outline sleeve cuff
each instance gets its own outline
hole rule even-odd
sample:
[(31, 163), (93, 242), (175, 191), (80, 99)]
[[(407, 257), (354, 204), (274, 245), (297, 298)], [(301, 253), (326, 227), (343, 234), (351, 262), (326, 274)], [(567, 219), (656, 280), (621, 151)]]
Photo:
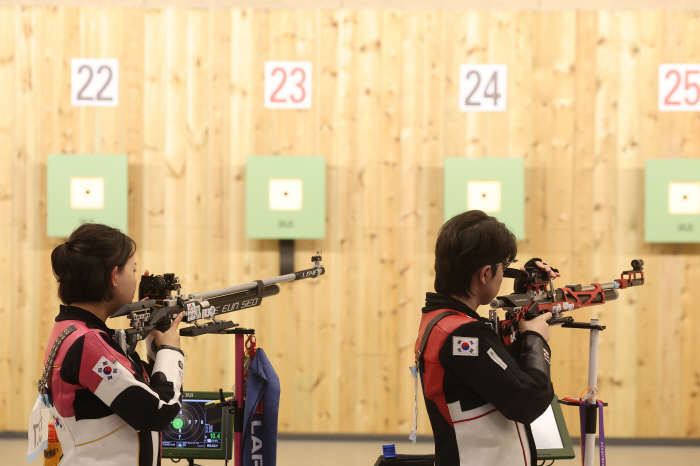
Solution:
[(165, 376), (166, 380), (173, 383), (173, 387), (176, 393), (181, 394), (181, 389), (184, 376), (184, 354), (180, 349), (166, 345), (162, 345), (157, 352), (153, 370), (153, 374), (160, 372)]
[(184, 352), (180, 349), (172, 346), (166, 345), (162, 345), (156, 350), (159, 351), (165, 349), (173, 350), (178, 352), (182, 355), (184, 356)]

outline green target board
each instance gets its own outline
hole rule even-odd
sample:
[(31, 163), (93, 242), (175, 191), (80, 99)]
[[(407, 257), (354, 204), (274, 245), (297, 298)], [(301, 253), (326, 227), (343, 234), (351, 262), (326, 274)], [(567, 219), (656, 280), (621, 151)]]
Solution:
[(94, 155), (50, 154), (47, 159), (47, 236), (52, 237), (68, 237), (75, 228), (85, 223), (100, 223), (120, 229), (123, 233), (128, 233), (128, 163), (126, 155)]
[(326, 210), (325, 201), (326, 183), (325, 158), (316, 156), (252, 156), (247, 159), (246, 176), (246, 234), (248, 238), (261, 239), (319, 239), (325, 237)]
[(700, 159), (654, 159), (646, 161), (645, 182), (645, 241), (651, 243), (700, 243)]
[(456, 215), (469, 210), (481, 210), (503, 222), (514, 234), (519, 241), (525, 238), (524, 164), (522, 158), (481, 158), (477, 159), (455, 158), (446, 158), (444, 170), (444, 220), (446, 221)]

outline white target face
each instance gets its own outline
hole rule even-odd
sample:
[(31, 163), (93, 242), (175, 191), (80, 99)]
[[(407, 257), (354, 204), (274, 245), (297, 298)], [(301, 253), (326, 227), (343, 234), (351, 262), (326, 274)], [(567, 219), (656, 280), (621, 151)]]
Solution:
[(207, 425), (205, 412), (200, 404), (196, 403), (184, 403), (179, 414), (165, 429), (164, 435), (173, 440), (180, 442), (194, 442), (199, 441), (204, 438), (206, 426)]
[(484, 212), (499, 212), (501, 209), (501, 185), (500, 181), (468, 181), (467, 186), (467, 206), (468, 210), (480, 210)]
[(669, 214), (700, 214), (700, 182), (671, 182), (669, 185)]

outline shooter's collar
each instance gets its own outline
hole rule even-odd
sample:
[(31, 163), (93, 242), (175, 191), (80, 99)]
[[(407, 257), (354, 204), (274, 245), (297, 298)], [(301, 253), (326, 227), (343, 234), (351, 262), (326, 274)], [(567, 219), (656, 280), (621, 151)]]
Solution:
[(426, 295), (426, 301), (425, 306), (422, 310), (423, 313), (427, 313), (441, 309), (450, 309), (465, 314), (469, 317), (477, 320), (481, 322), (488, 322), (488, 319), (483, 318), (474, 310), (461, 301), (453, 297), (435, 293), (428, 292)]
[(87, 327), (101, 330), (107, 333), (110, 337), (114, 338), (114, 330), (107, 327), (103, 321), (89, 311), (79, 307), (68, 305), (60, 305), (60, 311), (58, 315), (55, 319), (56, 322), (67, 321), (80, 321), (85, 323)]

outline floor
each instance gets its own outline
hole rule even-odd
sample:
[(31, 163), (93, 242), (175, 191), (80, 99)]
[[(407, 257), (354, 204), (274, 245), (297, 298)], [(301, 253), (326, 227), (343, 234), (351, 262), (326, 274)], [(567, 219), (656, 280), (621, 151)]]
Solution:
[[(280, 440), (278, 444), (278, 454), (277, 465), (282, 466), (366, 466), (373, 466), (382, 451), (382, 441), (352, 441), (348, 440), (338, 441), (316, 440)], [(607, 460), (611, 465), (618, 466), (672, 465), (677, 466), (696, 466), (700, 464), (700, 446), (631, 446), (607, 445)], [(26, 440), (12, 439), (0, 439), (0, 453), (3, 466), (26, 465)], [(423, 454), (432, 453), (432, 443), (427, 442), (412, 444), (407, 440), (405, 444), (400, 442), (396, 447), (397, 453), (408, 454)], [(555, 466), (573, 466), (581, 464), (578, 447), (575, 447), (577, 459), (556, 461)], [(221, 461), (202, 460), (197, 463), (206, 466), (222, 465)], [(168, 460), (163, 460), (163, 466), (176, 465)], [(41, 461), (36, 461), (33, 465), (41, 465)], [(177, 466), (186, 466), (182, 462)]]

